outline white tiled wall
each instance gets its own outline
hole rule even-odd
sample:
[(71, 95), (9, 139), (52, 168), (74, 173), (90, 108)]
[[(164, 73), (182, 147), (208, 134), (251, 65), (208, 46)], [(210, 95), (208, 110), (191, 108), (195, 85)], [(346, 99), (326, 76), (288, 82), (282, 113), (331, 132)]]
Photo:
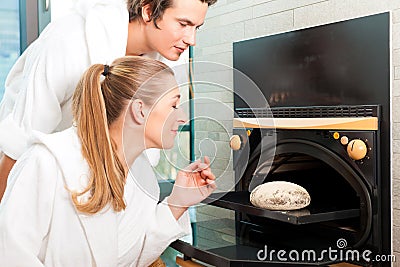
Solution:
[[(198, 34), (197, 44), (194, 50), (194, 60), (213, 61), (232, 66), (232, 43), (237, 41), (324, 24), (388, 11), (392, 11), (392, 75), (391, 79), (392, 87), (392, 136), (392, 150), (393, 214), (393, 246), (394, 252), (398, 259), (394, 266), (400, 266), (400, 140), (400, 0), (328, 0), (324, 1), (318, 0), (219, 0), (216, 5), (210, 8), (205, 24)], [(233, 96), (226, 92), (213, 93), (213, 97), (219, 97), (229, 104), (233, 106)], [(203, 96), (211, 94), (206, 88), (195, 88), (196, 96)], [(199, 133), (203, 132), (203, 137), (214, 129), (204, 128), (200, 125), (196, 129)], [(230, 125), (228, 117), (223, 123)], [(232, 176), (224, 179), (233, 181), (233, 173)], [(227, 147), (229, 140), (222, 140)], [(231, 156), (226, 154), (225, 159)]]

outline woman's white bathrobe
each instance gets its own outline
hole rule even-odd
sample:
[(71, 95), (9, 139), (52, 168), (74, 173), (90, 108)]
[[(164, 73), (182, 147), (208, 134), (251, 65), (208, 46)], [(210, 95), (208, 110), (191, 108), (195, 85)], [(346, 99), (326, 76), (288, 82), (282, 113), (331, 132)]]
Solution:
[(88, 216), (78, 212), (73, 204), (68, 190), (82, 190), (87, 182), (88, 174), (88, 167), (81, 154), (81, 146), (74, 127), (64, 131), (49, 135), (37, 134), (34, 145), (18, 160), (9, 177), (9, 183), (3, 201), (0, 206), (0, 258), (1, 266), (27, 266), (82, 267), (95, 266), (99, 267), (128, 266), (147, 266), (153, 262), (173, 240), (190, 233), (190, 224), (187, 212), (176, 222), (168, 206), (164, 203), (157, 204), (157, 200), (149, 196), (139, 188), (132, 177), (128, 176), (124, 195), (127, 206), (125, 211), (117, 213), (110, 208), (92, 216)]
[[(0, 106), (0, 150), (12, 158), (17, 159), (28, 148), (27, 143), (32, 130), (48, 133), (60, 131), (70, 127), (72, 123), (71, 101), (74, 90), (80, 78), (89, 66), (96, 63), (109, 64), (116, 59), (125, 55), (127, 42), (129, 17), (125, 0), (79, 0), (73, 12), (60, 19), (51, 22), (34, 42), (28, 47), (15, 64), (7, 77), (5, 85), (6, 90)], [(155, 53), (146, 56), (157, 59), (163, 59), (159, 54)]]

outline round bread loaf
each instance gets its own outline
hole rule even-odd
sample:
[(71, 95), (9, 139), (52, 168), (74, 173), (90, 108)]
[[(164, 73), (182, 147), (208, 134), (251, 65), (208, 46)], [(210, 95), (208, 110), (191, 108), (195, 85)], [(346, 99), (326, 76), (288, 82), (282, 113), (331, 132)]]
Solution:
[(309, 205), (311, 201), (311, 198), (308, 192), (302, 187), (296, 184), (290, 182), (280, 181), (274, 181), (262, 184), (258, 186), (251, 192), (250, 199), (251, 202), (254, 206), (271, 210), (295, 210), (303, 208)]

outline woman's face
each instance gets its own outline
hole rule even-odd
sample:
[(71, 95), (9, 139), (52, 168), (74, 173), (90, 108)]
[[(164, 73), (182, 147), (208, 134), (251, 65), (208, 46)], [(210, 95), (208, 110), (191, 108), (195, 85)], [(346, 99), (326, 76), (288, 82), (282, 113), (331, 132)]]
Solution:
[(169, 90), (158, 99), (151, 108), (152, 108), (147, 119), (145, 127), (145, 131), (146, 149), (151, 147), (158, 148), (168, 149), (173, 148), (175, 136), (177, 135), (179, 126), (185, 123), (187, 119), (185, 112), (179, 107), (180, 101), (180, 96), (179, 89), (175, 82), (173, 89)]

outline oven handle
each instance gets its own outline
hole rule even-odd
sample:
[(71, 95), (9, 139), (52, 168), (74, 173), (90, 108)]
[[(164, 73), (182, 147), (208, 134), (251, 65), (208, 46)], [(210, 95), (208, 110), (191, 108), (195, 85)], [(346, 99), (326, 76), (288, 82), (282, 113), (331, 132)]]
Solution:
[(176, 258), (176, 262), (179, 266), (184, 267), (204, 267), (206, 266), (201, 264), (191, 261), (193, 260), (185, 260), (182, 258), (178, 256)]

